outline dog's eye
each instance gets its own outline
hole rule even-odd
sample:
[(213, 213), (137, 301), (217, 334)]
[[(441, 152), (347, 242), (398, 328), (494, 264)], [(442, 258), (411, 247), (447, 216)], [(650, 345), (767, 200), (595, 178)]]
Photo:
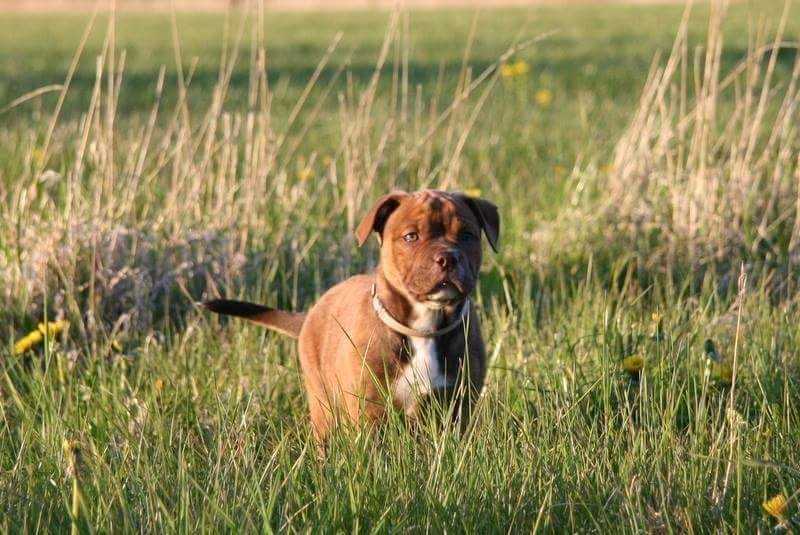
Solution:
[(404, 241), (407, 242), (413, 242), (417, 241), (419, 237), (417, 233), (415, 232), (409, 232), (403, 236)]
[(464, 231), (459, 234), (459, 239), (462, 241), (473, 241), (479, 238), (478, 237), (478, 236), (474, 233), (470, 231)]

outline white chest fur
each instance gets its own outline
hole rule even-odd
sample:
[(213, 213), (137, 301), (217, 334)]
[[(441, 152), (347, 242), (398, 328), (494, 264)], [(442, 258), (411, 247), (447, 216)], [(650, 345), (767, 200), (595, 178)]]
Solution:
[[(410, 359), (395, 382), (394, 395), (395, 401), (408, 413), (413, 411), (419, 398), (428, 394), (437, 389), (446, 387), (449, 382), (441, 365), (435, 338), (409, 337), (411, 354)], [(442, 311), (432, 310), (421, 305), (415, 311), (416, 319), (410, 327), (421, 330), (432, 330), (436, 328)]]

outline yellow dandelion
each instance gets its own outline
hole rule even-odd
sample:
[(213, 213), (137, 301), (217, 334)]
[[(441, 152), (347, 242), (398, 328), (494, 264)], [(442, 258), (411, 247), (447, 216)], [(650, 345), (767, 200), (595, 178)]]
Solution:
[(500, 68), (500, 73), (501, 77), (506, 78), (512, 78), (515, 74), (515, 70), (513, 64), (503, 64)]
[(523, 76), (530, 72), (530, 65), (524, 60), (520, 59), (514, 62), (505, 63), (500, 66), (500, 75), (504, 78), (513, 78)]
[(782, 521), (787, 508), (787, 497), (781, 493), (764, 502), (762, 505), (763, 509), (769, 514), (777, 519)]
[(300, 181), (306, 181), (313, 177), (313, 170), (309, 167), (305, 167), (299, 171), (297, 176)]
[(160, 394), (163, 389), (164, 383), (163, 379), (159, 378), (157, 378), (154, 382), (154, 389), (156, 393), (156, 394)]
[(38, 330), (37, 330), (30, 333), (21, 339), (16, 342), (14, 346), (14, 355), (20, 355), (26, 352), (36, 345), (40, 343), (43, 339), (43, 334)]
[(644, 364), (644, 359), (639, 355), (633, 355), (623, 359), (622, 364), (623, 370), (632, 375), (640, 373), (643, 368)]
[(70, 324), (64, 320), (60, 320), (55, 322), (39, 323), (37, 329), (29, 333), (15, 343), (13, 351), (15, 355), (20, 355), (26, 352), (43, 341), (45, 335), (51, 338), (66, 330)]
[(534, 95), (534, 99), (537, 105), (547, 108), (552, 103), (553, 97), (553, 93), (548, 89), (539, 89)]
[(480, 197), (482, 192), (480, 188), (468, 188), (463, 191), (463, 193), (467, 196), (473, 198), (478, 198)]
[(516, 62), (514, 66), (517, 76), (524, 76), (530, 72), (530, 67), (528, 63), (524, 60), (521, 59)]
[(38, 329), (42, 334), (46, 334), (50, 337), (54, 337), (64, 331), (68, 328), (69, 324), (66, 320), (60, 320), (55, 322), (39, 323), (38, 325)]

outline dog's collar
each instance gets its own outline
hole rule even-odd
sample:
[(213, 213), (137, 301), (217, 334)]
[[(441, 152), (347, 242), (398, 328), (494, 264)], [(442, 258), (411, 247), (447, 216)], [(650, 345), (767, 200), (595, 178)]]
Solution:
[(468, 298), (465, 298), (461, 306), (460, 312), (454, 320), (443, 328), (431, 331), (424, 331), (411, 328), (401, 323), (392, 316), (384, 306), (377, 295), (376, 285), (373, 284), (371, 290), (373, 308), (381, 321), (392, 330), (401, 334), (412, 337), (433, 338), (446, 334), (458, 327), (460, 323), (465, 323), (470, 310), (470, 302)]

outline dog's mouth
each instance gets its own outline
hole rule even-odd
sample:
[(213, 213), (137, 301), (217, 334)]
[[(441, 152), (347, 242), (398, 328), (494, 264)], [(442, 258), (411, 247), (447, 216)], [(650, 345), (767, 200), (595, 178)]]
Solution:
[(463, 300), (466, 294), (465, 289), (462, 283), (449, 279), (445, 279), (436, 284), (425, 296), (425, 301), (434, 304), (442, 306), (451, 305)]

